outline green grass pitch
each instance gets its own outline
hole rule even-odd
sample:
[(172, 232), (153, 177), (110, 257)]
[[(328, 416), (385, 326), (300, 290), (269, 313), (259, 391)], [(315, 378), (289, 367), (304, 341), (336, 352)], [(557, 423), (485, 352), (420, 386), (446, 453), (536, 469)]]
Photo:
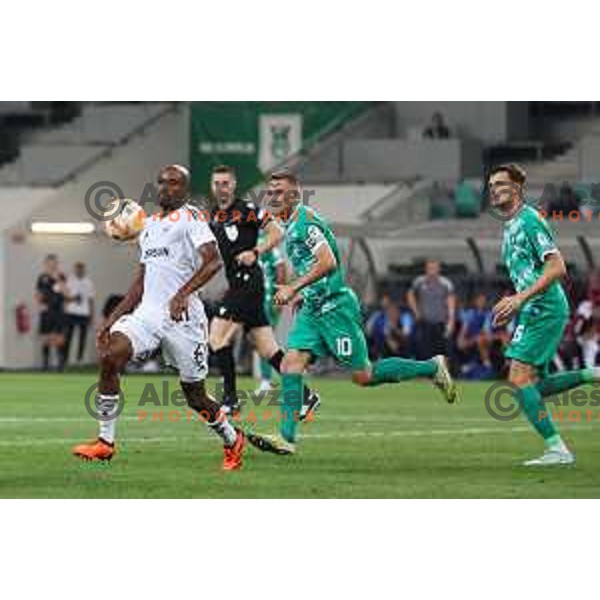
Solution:
[[(95, 381), (94, 374), (44, 375), (0, 374), (0, 497), (15, 498), (443, 498), (547, 498), (600, 496), (600, 421), (562, 424), (561, 429), (578, 454), (578, 467), (527, 471), (518, 463), (541, 453), (542, 445), (522, 417), (508, 423), (496, 422), (486, 413), (483, 402), (486, 384), (463, 384), (464, 403), (449, 407), (432, 387), (422, 382), (364, 390), (337, 379), (313, 379), (311, 383), (321, 391), (324, 405), (313, 423), (303, 424), (298, 454), (293, 457), (276, 457), (249, 448), (243, 470), (231, 473), (221, 472), (221, 445), (198, 421), (168, 421), (168, 408), (145, 407), (147, 411), (163, 409), (163, 421), (139, 418), (137, 402), (146, 383), (153, 382), (160, 388), (164, 377), (139, 375), (125, 378), (127, 405), (118, 425), (119, 453), (110, 465), (82, 463), (69, 454), (74, 443), (95, 438), (96, 426), (84, 408), (84, 393)], [(276, 425), (271, 421), (255, 427), (262, 431), (272, 431)], [(240, 388), (253, 389), (251, 380), (241, 380)], [(176, 378), (168, 378), (171, 392), (178, 388)], [(262, 418), (262, 407), (255, 415)]]

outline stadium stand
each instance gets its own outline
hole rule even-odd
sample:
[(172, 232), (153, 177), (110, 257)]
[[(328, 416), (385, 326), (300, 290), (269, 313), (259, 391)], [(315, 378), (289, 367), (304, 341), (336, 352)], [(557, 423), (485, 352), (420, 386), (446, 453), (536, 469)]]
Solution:
[(16, 185), (45, 186), (54, 185), (62, 181), (75, 171), (102, 155), (103, 149), (95, 146), (81, 145), (66, 146), (62, 145), (43, 146), (39, 145), (27, 145), (20, 148), (20, 154), (18, 159), (0, 169), (0, 185)]
[(38, 133), (35, 138), (35, 142), (40, 145), (98, 145), (103, 146), (121, 144), (135, 131), (163, 113), (169, 106), (168, 104), (156, 103), (104, 104), (91, 103), (84, 106), (80, 116), (62, 127)]
[(44, 108), (30, 102), (29, 111), (22, 106), (16, 114), (7, 107), (2, 115), (2, 132), (13, 141), (12, 150), (5, 155), (5, 164), (0, 170), (0, 185), (57, 186), (78, 172), (97, 161), (113, 147), (126, 142), (129, 137), (137, 133), (171, 108), (168, 104), (154, 103), (114, 103), (106, 104), (88, 103), (72, 108), (59, 105), (71, 103), (49, 103), (56, 105)]

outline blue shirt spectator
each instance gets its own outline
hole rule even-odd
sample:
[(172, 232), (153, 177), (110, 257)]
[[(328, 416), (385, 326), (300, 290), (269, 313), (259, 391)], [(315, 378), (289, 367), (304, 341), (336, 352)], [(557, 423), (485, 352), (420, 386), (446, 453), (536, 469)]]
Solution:
[(369, 339), (371, 353), (373, 357), (409, 355), (411, 340), (414, 328), (414, 318), (411, 312), (407, 310), (400, 310), (389, 295), (384, 295), (381, 300), (380, 308), (371, 315), (367, 322), (366, 328)]
[(461, 327), (456, 342), (457, 349), (462, 363), (462, 372), (466, 377), (483, 378), (490, 376), (492, 366), (489, 353), (489, 338), (492, 314), (487, 301), (485, 294), (478, 294), (473, 300), (471, 307), (463, 310), (460, 317)]
[(488, 309), (470, 308), (462, 311), (460, 318), (460, 320), (463, 326), (464, 335), (468, 338), (475, 338), (483, 332), (487, 332), (491, 321), (491, 311)]

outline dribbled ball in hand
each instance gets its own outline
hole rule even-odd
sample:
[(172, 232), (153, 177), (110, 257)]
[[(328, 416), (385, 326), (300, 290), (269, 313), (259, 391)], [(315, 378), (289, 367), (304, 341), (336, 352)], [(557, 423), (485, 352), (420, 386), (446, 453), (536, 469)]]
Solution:
[(107, 214), (111, 214), (111, 210), (115, 211), (118, 203), (122, 203), (122, 209), (114, 218), (105, 222), (105, 229), (108, 235), (113, 239), (120, 241), (126, 241), (135, 239), (143, 229), (146, 216), (144, 209), (135, 201), (131, 199), (125, 199), (123, 200), (115, 199), (108, 209)]

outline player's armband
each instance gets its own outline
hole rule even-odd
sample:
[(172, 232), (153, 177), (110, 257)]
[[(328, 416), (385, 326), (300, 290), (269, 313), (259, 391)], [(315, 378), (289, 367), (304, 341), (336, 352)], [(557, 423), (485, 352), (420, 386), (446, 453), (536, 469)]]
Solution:
[(328, 244), (327, 240), (322, 231), (317, 226), (313, 225), (308, 227), (307, 235), (306, 240), (306, 244), (313, 254), (322, 244)]

